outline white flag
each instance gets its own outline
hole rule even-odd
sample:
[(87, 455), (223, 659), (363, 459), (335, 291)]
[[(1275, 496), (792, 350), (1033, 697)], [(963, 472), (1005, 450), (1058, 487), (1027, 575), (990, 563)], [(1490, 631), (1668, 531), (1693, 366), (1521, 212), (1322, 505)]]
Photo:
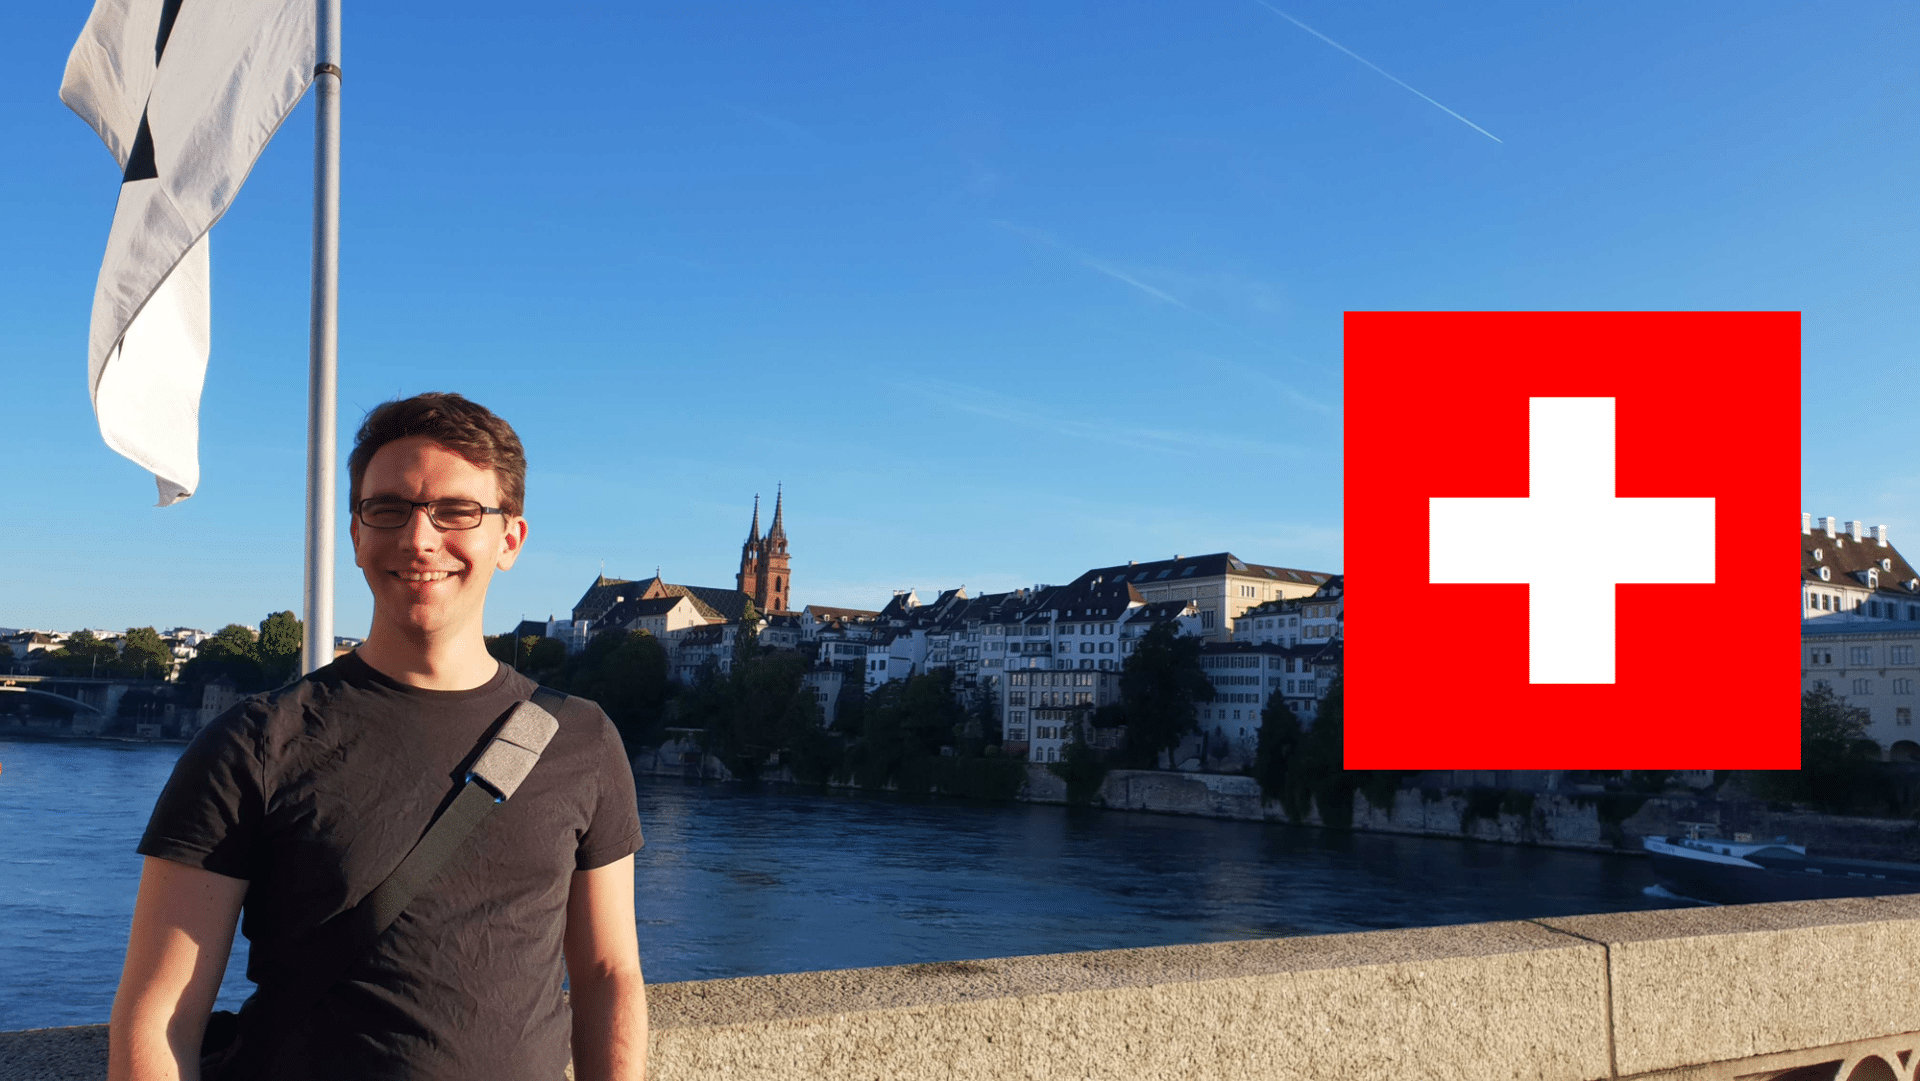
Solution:
[(123, 180), (93, 303), (89, 351), (89, 389), (104, 441), (154, 474), (162, 507), (191, 495), (198, 485), (198, 407), (210, 342), (208, 231), (227, 209), (262, 149), (311, 83), (316, 53), (316, 6), (312, 0), (98, 0), (66, 66), (60, 98), (96, 130), (123, 170)]

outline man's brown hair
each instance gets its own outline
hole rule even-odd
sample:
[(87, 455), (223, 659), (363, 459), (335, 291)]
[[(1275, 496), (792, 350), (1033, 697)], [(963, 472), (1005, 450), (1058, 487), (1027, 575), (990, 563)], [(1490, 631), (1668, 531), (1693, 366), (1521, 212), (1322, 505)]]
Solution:
[(383, 445), (412, 436), (423, 436), (457, 454), (475, 467), (494, 470), (498, 478), (501, 509), (512, 515), (521, 515), (524, 505), (526, 461), (522, 445), (511, 425), (484, 407), (454, 393), (430, 392), (381, 404), (369, 412), (358, 431), (349, 461), (351, 507), (358, 505), (363, 477), (372, 458)]

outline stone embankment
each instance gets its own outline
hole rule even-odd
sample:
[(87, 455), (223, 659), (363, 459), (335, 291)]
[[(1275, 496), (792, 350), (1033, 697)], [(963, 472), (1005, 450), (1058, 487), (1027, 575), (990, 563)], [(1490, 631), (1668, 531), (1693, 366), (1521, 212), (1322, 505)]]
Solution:
[[(1764, 801), (1672, 793), (1657, 795), (1579, 791), (1531, 791), (1522, 786), (1539, 778), (1505, 774), (1446, 776), (1447, 780), (1496, 782), (1457, 787), (1402, 788), (1389, 806), (1375, 807), (1361, 791), (1353, 795), (1351, 828), (1366, 831), (1607, 852), (1640, 853), (1642, 836), (1684, 833), (1686, 823), (1709, 823), (1728, 838), (1742, 832), (1758, 839), (1783, 836), (1821, 855), (1920, 862), (1920, 822), (1772, 810)], [(1092, 802), (1103, 808), (1250, 821), (1287, 822), (1279, 804), (1263, 805), (1257, 781), (1245, 775), (1153, 770), (1112, 770)], [(730, 780), (725, 767), (692, 744), (675, 742), (634, 757), (635, 772), (645, 776)], [(1017, 798), (1026, 802), (1066, 804), (1067, 783), (1043, 766), (1029, 764), (1027, 782)], [(1309, 812), (1302, 824), (1324, 826), (1317, 808)], [(765, 779), (785, 781), (784, 771), (773, 771)]]
[[(1920, 823), (1912, 819), (1877, 819), (1770, 810), (1765, 802), (1673, 794), (1653, 796), (1588, 792), (1528, 792), (1487, 788), (1451, 789), (1399, 789), (1390, 807), (1373, 805), (1364, 793), (1353, 793), (1352, 828), (1357, 830), (1598, 851), (1639, 852), (1642, 836), (1683, 833), (1683, 823), (1711, 823), (1726, 837), (1745, 832), (1758, 839), (1782, 836), (1824, 855), (1920, 862)], [(1288, 821), (1278, 804), (1263, 806), (1257, 781), (1242, 775), (1116, 770), (1107, 775), (1095, 802), (1107, 808), (1257, 821)], [(1043, 767), (1034, 766), (1020, 798), (1036, 802), (1066, 803), (1066, 783)], [(1308, 813), (1303, 824), (1324, 825), (1317, 808)]]

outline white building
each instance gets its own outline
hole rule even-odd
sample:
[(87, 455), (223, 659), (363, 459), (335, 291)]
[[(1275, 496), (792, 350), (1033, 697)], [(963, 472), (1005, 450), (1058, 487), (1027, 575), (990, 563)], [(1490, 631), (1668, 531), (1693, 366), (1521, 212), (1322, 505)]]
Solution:
[(1848, 705), (1866, 711), (1868, 718), (1866, 737), (1874, 741), (1884, 761), (1920, 761), (1920, 735), (1916, 735), (1914, 716), (1920, 702), (1914, 688), (1920, 677), (1920, 624), (1905, 624), (1884, 620), (1877, 623), (1869, 621), (1845, 622), (1810, 622), (1803, 624), (1802, 690), (1813, 690), (1823, 685), (1838, 693)]
[(1254, 644), (1313, 645), (1342, 639), (1344, 625), (1343, 576), (1333, 575), (1325, 585), (1308, 597), (1269, 601), (1246, 610), (1236, 621), (1234, 641)]
[(1864, 527), (1858, 520), (1839, 524), (1831, 516), (1815, 520), (1810, 513), (1802, 513), (1802, 617), (1809, 625), (1866, 621), (1920, 622), (1920, 575), (1889, 542), (1886, 525)]

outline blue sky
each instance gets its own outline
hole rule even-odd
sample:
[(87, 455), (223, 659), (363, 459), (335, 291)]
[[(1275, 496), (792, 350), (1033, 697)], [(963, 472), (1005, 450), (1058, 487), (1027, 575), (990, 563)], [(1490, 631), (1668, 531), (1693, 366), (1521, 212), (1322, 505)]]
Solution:
[[(786, 484), (796, 601), (877, 608), (895, 588), (987, 590), (1066, 580), (1090, 566), (1228, 549), (1257, 562), (1341, 569), (1341, 312), (1352, 309), (1791, 309), (1804, 311), (1804, 510), (1891, 525), (1894, 543), (1920, 546), (1919, 382), (1910, 365), (1920, 336), (1920, 9), (1911, 4), (1677, 4), (1121, 2), (745, 5), (514, 4), (347, 6), (341, 387), (342, 452), (363, 410), (394, 395), (451, 388), (495, 407), (520, 429), (531, 457), (527, 558), (495, 584), (488, 629), (567, 610), (596, 572), (728, 585), (754, 495)], [(56, 100), (60, 73), (89, 5), (61, 0), (11, 11), (0, 52), (0, 201), (11, 217), (0, 275), (0, 431), (6, 434), (11, 529), (0, 569), (0, 626), (219, 625), (300, 606), (312, 111), (296, 111), (213, 236), (214, 347), (202, 409), (200, 494), (157, 510), (150, 477), (100, 443), (84, 389), (87, 313), (119, 178), (95, 136)], [(370, 611), (341, 524), (337, 633), (363, 633)]]

